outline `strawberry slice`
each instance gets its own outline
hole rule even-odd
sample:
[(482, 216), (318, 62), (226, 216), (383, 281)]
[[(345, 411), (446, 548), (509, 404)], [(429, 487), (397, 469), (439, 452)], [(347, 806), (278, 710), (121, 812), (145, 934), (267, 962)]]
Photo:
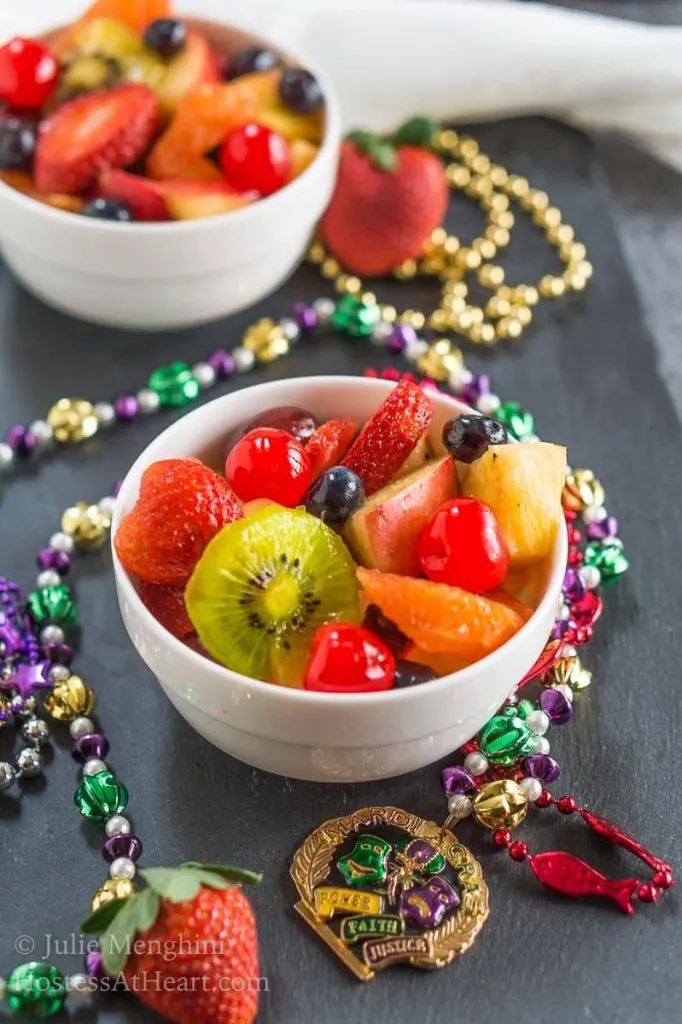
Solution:
[(140, 598), (150, 612), (164, 628), (179, 639), (186, 638), (195, 632), (185, 607), (184, 598), (185, 585), (161, 585), (149, 583), (142, 581), (139, 586), (138, 591)]
[(338, 465), (350, 446), (357, 432), (358, 426), (357, 421), (351, 419), (343, 418), (328, 421), (318, 428), (311, 436), (306, 445), (306, 450), (309, 456), (313, 472), (313, 479), (317, 479), (322, 473), (333, 466)]
[(149, 88), (140, 84), (125, 84), (109, 90), (94, 92), (75, 99), (57, 109), (42, 126), (36, 151), (35, 168), (36, 185), (41, 192), (76, 194), (81, 193), (93, 185), (100, 173), (115, 168), (126, 167), (136, 162), (148, 149), (159, 128), (161, 114), (158, 99)]
[(413, 382), (403, 379), (395, 387), (365, 426), (343, 460), (343, 464), (359, 475), (364, 483), (366, 495), (370, 495), (391, 481), (427, 430), (433, 415), (433, 407), (427, 395)]
[(135, 221), (157, 222), (169, 220), (170, 216), (166, 204), (155, 183), (141, 176), (135, 175), (122, 170), (110, 170), (99, 176), (97, 189), (98, 195), (121, 202), (129, 209)]

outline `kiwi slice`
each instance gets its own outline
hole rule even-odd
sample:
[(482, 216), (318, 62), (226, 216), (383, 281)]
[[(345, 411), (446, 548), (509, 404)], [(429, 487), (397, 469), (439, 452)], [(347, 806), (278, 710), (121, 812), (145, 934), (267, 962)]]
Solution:
[(289, 509), (272, 503), (227, 526), (208, 544), (186, 588), (185, 599), (188, 614), (205, 649), (219, 662), (240, 673), (262, 680), (293, 686), (301, 685), (313, 637), (319, 626), (336, 620), (359, 625), (362, 617), (355, 564), (342, 539), (320, 520), (301, 509)]

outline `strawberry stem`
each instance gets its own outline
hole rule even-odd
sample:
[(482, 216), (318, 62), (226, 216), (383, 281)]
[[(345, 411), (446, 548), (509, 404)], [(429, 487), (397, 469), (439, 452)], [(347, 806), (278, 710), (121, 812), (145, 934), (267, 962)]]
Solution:
[(371, 132), (363, 130), (357, 130), (347, 134), (346, 138), (360, 151), (366, 154), (375, 167), (385, 172), (391, 172), (395, 170), (397, 163), (397, 152), (391, 142), (383, 139)]

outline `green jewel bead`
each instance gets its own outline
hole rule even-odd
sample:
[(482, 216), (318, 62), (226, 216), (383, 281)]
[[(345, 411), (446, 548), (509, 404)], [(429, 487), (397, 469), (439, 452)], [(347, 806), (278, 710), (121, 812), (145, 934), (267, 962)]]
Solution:
[(6, 992), (7, 1004), (11, 1012), (29, 1019), (42, 1019), (58, 1013), (62, 1008), (66, 999), (67, 992), (63, 977), (55, 967), (43, 962), (30, 962), (21, 965), (13, 970), (7, 981)]
[(504, 423), (511, 435), (518, 440), (535, 432), (535, 424), (534, 419), (531, 413), (523, 408), (518, 402), (512, 401), (502, 403), (495, 417), (503, 423)]
[(481, 732), (479, 738), (479, 749), (487, 757), (490, 762), (507, 766), (513, 764), (516, 759), (531, 752), (534, 746), (534, 738), (523, 717), (519, 713), (519, 709), (513, 706), (504, 709), (501, 713), (491, 718)]
[(622, 541), (617, 538), (608, 538), (603, 541), (593, 541), (588, 544), (585, 550), (584, 564), (596, 567), (600, 572), (602, 585), (608, 586), (616, 582), (629, 568), (629, 563), (624, 553)]
[(38, 625), (49, 623), (55, 623), (65, 626), (72, 626), (77, 620), (77, 606), (70, 588), (67, 584), (57, 584), (33, 590), (27, 597), (27, 607), (33, 621)]
[(128, 791), (110, 770), (104, 770), (94, 775), (85, 776), (75, 792), (74, 801), (82, 816), (97, 823), (103, 823), (110, 815), (122, 812), (128, 803)]
[(331, 318), (332, 324), (342, 332), (352, 337), (364, 337), (371, 334), (375, 325), (381, 318), (381, 312), (377, 302), (368, 303), (363, 300), (351, 295), (344, 295), (337, 303), (336, 308)]
[(157, 369), (151, 374), (147, 386), (159, 396), (161, 407), (173, 406), (178, 407), (183, 406), (196, 399), (199, 392), (199, 384), (193, 376), (189, 365), (181, 361), (176, 361), (166, 366)]

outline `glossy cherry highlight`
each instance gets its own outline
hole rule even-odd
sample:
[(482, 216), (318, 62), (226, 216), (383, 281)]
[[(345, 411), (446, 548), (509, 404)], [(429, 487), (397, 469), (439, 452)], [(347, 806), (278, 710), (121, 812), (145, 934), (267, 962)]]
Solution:
[(493, 589), (501, 584), (506, 576), (509, 563), (509, 552), (492, 509), (484, 503), (473, 498), (457, 498), (443, 505), (424, 528), (418, 542), (418, 557), (423, 572), (431, 581), (459, 587), (472, 593), (481, 594)]
[(48, 100), (55, 88), (59, 72), (58, 64), (46, 46), (37, 40), (15, 37), (0, 48), (0, 99), (14, 107), (29, 110), (37, 110)]
[(395, 660), (391, 651), (379, 637), (363, 627), (340, 623), (321, 626), (314, 638), (304, 680), (304, 688), (312, 691), (332, 693), (367, 693), (388, 690), (393, 686), (395, 674)]
[(293, 507), (300, 504), (312, 481), (311, 461), (301, 443), (285, 431), (271, 428), (257, 428), (245, 435), (228, 454), (225, 466), (225, 475), (238, 497), (245, 502), (264, 497), (286, 507)]
[(226, 137), (220, 149), (219, 162), (230, 184), (239, 191), (255, 190), (265, 196), (272, 194), (284, 186), (289, 179), (291, 171), (291, 156), (289, 144), (283, 136), (255, 122), (250, 122), (234, 129)]

